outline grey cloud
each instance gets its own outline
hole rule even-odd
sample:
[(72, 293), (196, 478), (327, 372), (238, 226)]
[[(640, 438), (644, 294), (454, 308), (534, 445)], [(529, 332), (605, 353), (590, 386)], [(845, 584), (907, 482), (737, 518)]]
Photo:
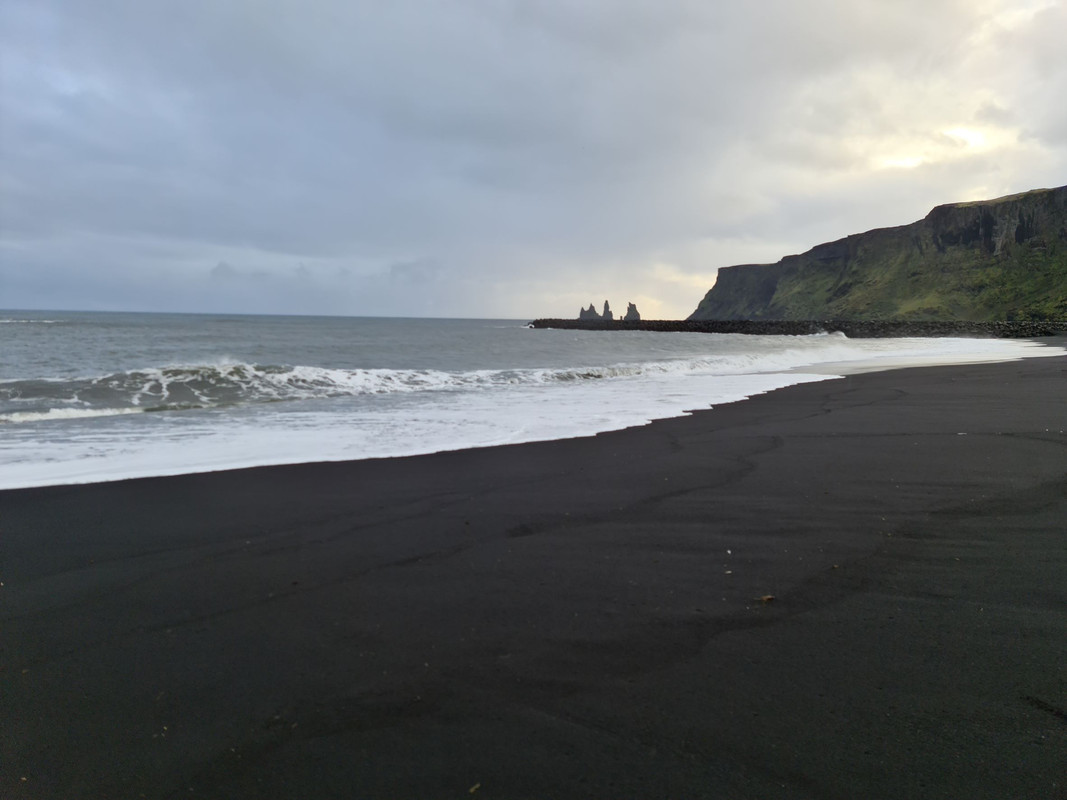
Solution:
[[(117, 275), (201, 276), (203, 297), (191, 277), (175, 295), (190, 308), (223, 301), (274, 309), (288, 302), (350, 314), (416, 305), (436, 313), (471, 313), (471, 306), (500, 315), (542, 314), (516, 297), (550, 303), (551, 286), (616, 280), (652, 295), (651, 263), (677, 258), (699, 275), (715, 263), (715, 241), (743, 238), (811, 246), (819, 237), (908, 220), (934, 204), (983, 186), (1024, 190), (1036, 176), (1031, 160), (987, 162), (960, 151), (957, 166), (900, 173), (871, 171), (868, 142), (906, 139), (951, 148), (900, 96), (935, 97), (942, 86), (975, 95), (963, 118), (997, 126), (1022, 125), (1049, 148), (1045, 185), (1063, 181), (1063, 105), (1047, 103), (1048, 89), (1067, 89), (1053, 31), (1064, 13), (1060, 5), (992, 41), (996, 69), (972, 86), (973, 39), (989, 20), (965, 2), (766, 2), (757, 7), (682, 0), (393, 2), (179, 2), (8, 0), (2, 13), (0, 92), (1, 268), (12, 274), (29, 264), (127, 304), (160, 304), (159, 296)], [(222, 263), (243, 275), (260, 274), (259, 292), (219, 297)], [(76, 242), (101, 254), (92, 274), (71, 275)], [(417, 290), (436, 274), (440, 285), (422, 301)]]
[(236, 268), (226, 262), (219, 261), (211, 270), (210, 274), (213, 279), (220, 280), (231, 280), (239, 277), (240, 273)]
[(987, 101), (982, 103), (980, 107), (974, 112), (974, 120), (978, 122), (1005, 125), (1011, 124), (1015, 118), (1011, 111), (995, 102)]
[(404, 284), (414, 285), (437, 281), (441, 276), (441, 265), (432, 261), (422, 260), (416, 260), (407, 262), (393, 264), (389, 266), (388, 271), (389, 280)]
[(249, 282), (262, 284), (264, 282), (279, 278), (278, 273), (272, 273), (263, 269), (253, 269), (235, 266), (225, 261), (219, 261), (209, 272), (210, 278), (215, 281), (233, 284)]

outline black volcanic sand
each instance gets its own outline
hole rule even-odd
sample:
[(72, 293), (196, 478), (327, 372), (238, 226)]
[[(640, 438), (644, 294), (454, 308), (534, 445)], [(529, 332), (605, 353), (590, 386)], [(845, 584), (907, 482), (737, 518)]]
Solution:
[(1067, 357), (1005, 364), (904, 370), (803, 385), (680, 419), (590, 438), (381, 461), (310, 465), (0, 493), (2, 660), (0, 795), (6, 798), (1063, 798), (1067, 788)]

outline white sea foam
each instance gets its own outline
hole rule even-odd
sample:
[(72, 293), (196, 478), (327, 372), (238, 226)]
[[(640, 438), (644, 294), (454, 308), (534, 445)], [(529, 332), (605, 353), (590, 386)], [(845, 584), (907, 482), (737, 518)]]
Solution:
[[(455, 371), (424, 369), (342, 369), (307, 365), (271, 366), (236, 361), (140, 368), (112, 374), (73, 378), (43, 377), (30, 381), (0, 380), (0, 399), (7, 397), (10, 402), (78, 403), (86, 407), (84, 416), (122, 413), (129, 408), (171, 410), (373, 395), (482, 390), (513, 386), (647, 378), (657, 376), (732, 375), (800, 370), (843, 372), (926, 364), (983, 361), (1037, 354), (1034, 343), (968, 339), (852, 340), (838, 334), (815, 337), (776, 337), (785, 347), (602, 365)], [(0, 420), (15, 422), (67, 418), (57, 414), (19, 412), (0, 416)]]
[[(493, 337), (510, 336), (504, 356), (488, 369), (480, 350), (453, 369), (263, 365), (247, 359), (221, 358), (104, 373), (84, 378), (37, 378), (0, 381), (3, 434), (0, 438), (0, 488), (98, 481), (309, 461), (365, 459), (586, 435), (633, 426), (796, 384), (861, 371), (922, 364), (1004, 360), (1039, 355), (1062, 355), (1063, 351), (1024, 341), (959, 339), (850, 340), (839, 334), (799, 337), (753, 337), (655, 334), (583, 335), (493, 327)], [(400, 352), (410, 362), (419, 349)], [(450, 341), (439, 348), (447, 357)]]
[(593, 381), (632, 380), (662, 376), (681, 377), (698, 374), (724, 375), (787, 370), (809, 362), (811, 357), (792, 350), (774, 354), (740, 354), (594, 366), (449, 372), (437, 370), (343, 369), (310, 366), (268, 367), (244, 363), (217, 365), (180, 365), (132, 370), (121, 373), (65, 380), (56, 378), (36, 379), (15, 387), (8, 381), (4, 392), (9, 402), (78, 403), (83, 408), (26, 412), (0, 413), (0, 421), (14, 423), (113, 415), (142, 410), (173, 410), (375, 395), (491, 390), (519, 386), (562, 385)]
[(97, 409), (75, 408), (51, 408), (43, 411), (29, 411), (0, 414), (0, 424), (13, 424), (85, 419), (102, 417), (117, 416), (136, 413), (143, 413), (145, 409), (139, 408), (107, 408)]
[(153, 429), (126, 432), (121, 429), (69, 431), (63, 441), (23, 448), (11, 440), (0, 443), (0, 462), (12, 468), (0, 468), (0, 488), (90, 482), (310, 461), (334, 461), (415, 455), (424, 453), (581, 436), (645, 424), (654, 419), (683, 415), (689, 409), (736, 401), (755, 394), (828, 376), (766, 374), (695, 377), (687, 387), (673, 387), (668, 375), (635, 384), (624, 381), (589, 383), (561, 390), (548, 386), (526, 385), (502, 392), (457, 393), (440, 402), (360, 412), (346, 419), (334, 412), (278, 413), (231, 419), (225, 427), (189, 418), (181, 424), (164, 424), (164, 414), (146, 415)]

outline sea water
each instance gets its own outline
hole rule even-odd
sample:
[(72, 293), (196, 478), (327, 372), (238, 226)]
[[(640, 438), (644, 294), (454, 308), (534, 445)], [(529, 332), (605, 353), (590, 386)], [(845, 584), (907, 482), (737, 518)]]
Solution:
[(624, 331), (533, 330), (524, 321), (0, 311), (0, 488), (90, 482), (276, 464), (402, 456), (446, 450), (590, 435), (735, 401), (786, 386), (858, 371), (908, 365), (1002, 360), (1064, 352), (1026, 341), (962, 339), (848, 339), (842, 335), (762, 336)]

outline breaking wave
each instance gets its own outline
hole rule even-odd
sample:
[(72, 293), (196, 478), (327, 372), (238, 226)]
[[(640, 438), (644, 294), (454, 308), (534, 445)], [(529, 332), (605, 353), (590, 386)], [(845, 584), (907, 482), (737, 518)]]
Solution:
[(144, 368), (94, 377), (67, 379), (54, 378), (0, 381), (0, 423), (22, 423), (146, 412), (215, 408), (239, 405), (405, 393), (490, 390), (494, 388), (713, 372), (723, 374), (778, 368), (798, 359), (779, 356), (773, 359), (736, 356), (713, 357), (574, 368), (534, 368), (453, 372), (425, 369), (342, 369), (307, 366), (280, 366), (234, 363)]
[[(0, 380), (0, 425), (152, 412), (165, 412), (335, 398), (439, 392), (477, 392), (517, 387), (634, 379), (652, 379), (690, 375), (735, 375), (788, 371), (809, 365), (876, 356), (870, 346), (835, 335), (806, 337), (778, 337), (772, 347), (746, 351), (587, 367), (489, 369), (451, 372), (431, 369), (345, 369), (310, 366), (266, 365), (238, 362), (142, 368), (93, 377)], [(910, 354), (900, 339), (889, 353), (898, 358)], [(915, 355), (920, 355), (927, 345), (916, 345)]]

